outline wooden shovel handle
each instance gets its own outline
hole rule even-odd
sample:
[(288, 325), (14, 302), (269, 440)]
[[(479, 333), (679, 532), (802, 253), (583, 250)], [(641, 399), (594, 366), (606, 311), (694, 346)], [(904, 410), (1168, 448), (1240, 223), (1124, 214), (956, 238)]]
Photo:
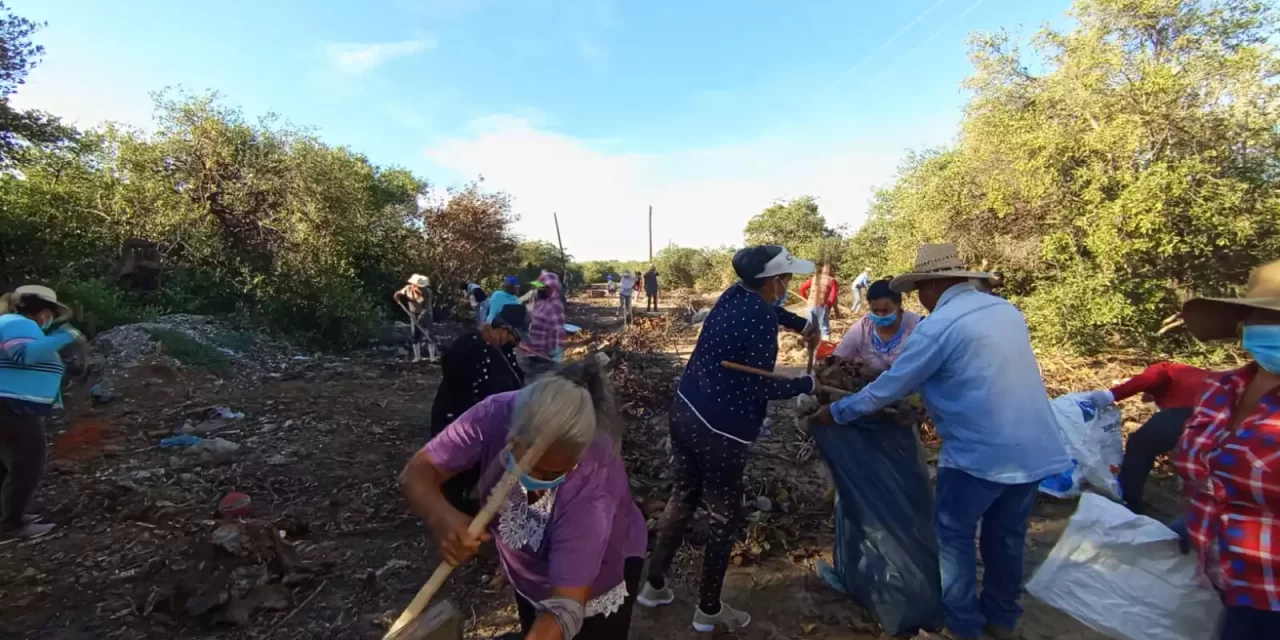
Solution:
[[(499, 510), (503, 506), (519, 477), (533, 467), (555, 440), (556, 434), (552, 431), (542, 433), (531, 447), (518, 462), (516, 468), (507, 470), (492, 490), (486, 503), (470, 524), (468, 531), (473, 537), (478, 536), (486, 529)], [(438, 592), (455, 567), (446, 560), (439, 565), (425, 584), (384, 636), (382, 640), (389, 640), (401, 629), (414, 620)]]
[[(768, 371), (729, 361), (722, 361), (721, 364), (724, 368), (740, 372), (781, 381), (790, 381), (795, 379), (785, 374)], [(853, 392), (832, 387), (821, 385), (820, 391), (826, 392), (841, 397), (853, 395)]]

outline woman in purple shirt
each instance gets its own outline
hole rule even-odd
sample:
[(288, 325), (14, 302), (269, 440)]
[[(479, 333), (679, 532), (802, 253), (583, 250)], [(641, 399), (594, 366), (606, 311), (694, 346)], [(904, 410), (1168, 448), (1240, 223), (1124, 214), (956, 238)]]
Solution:
[(847, 331), (833, 354), (837, 359), (863, 362), (869, 372), (877, 374), (889, 369), (900, 353), (907, 339), (921, 319), (920, 315), (902, 308), (902, 294), (891, 291), (888, 278), (871, 284), (866, 293), (869, 313)]
[[(492, 395), (461, 415), (412, 458), (400, 478), (410, 509), (429, 523), (445, 558), (456, 565), (474, 556), (482, 542), (495, 539), (503, 572), (514, 587), (524, 638), (535, 640), (625, 640), (644, 564), (647, 536), (645, 520), (633, 501), (626, 469), (613, 444), (620, 440), (619, 421), (611, 393), (598, 366), (591, 362), (566, 366), (519, 391)], [(486, 533), (477, 539), (466, 532), (472, 518), (454, 509), (440, 487), (455, 473), (482, 464), (481, 487), (486, 493), (545, 431), (554, 429), (557, 439), (528, 474), (522, 477)]]

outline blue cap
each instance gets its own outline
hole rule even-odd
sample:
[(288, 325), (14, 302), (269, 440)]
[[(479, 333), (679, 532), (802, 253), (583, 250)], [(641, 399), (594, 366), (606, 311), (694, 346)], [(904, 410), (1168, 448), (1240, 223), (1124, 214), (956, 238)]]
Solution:
[(519, 278), (515, 276), (507, 276), (505, 279), (505, 284), (515, 285), (519, 286)]

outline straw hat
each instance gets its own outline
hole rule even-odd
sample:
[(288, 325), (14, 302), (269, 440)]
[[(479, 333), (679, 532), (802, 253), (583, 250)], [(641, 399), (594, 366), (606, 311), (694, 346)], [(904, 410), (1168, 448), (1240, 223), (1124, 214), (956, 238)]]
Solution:
[(1238, 335), (1239, 325), (1252, 310), (1257, 309), (1280, 312), (1280, 259), (1255, 268), (1250, 274), (1245, 296), (1240, 298), (1198, 298), (1187, 301), (1183, 307), (1182, 314), (1186, 327), (1199, 340), (1210, 340), (1232, 338)]
[(412, 285), (425, 288), (430, 286), (430, 281), (428, 277), (420, 274), (415, 274), (409, 277), (407, 282)]
[(11, 312), (11, 306), (24, 296), (35, 296), (56, 306), (59, 312), (55, 322), (64, 321), (72, 317), (73, 313), (71, 309), (58, 301), (56, 293), (50, 288), (39, 285), (23, 285), (5, 296), (0, 297), (0, 312)]
[(913, 291), (918, 287), (919, 283), (928, 280), (948, 278), (969, 278), (990, 279), (991, 273), (967, 270), (965, 263), (960, 258), (955, 244), (924, 244), (919, 248), (915, 265), (911, 272), (896, 277), (890, 282), (890, 287), (894, 292), (901, 293)]

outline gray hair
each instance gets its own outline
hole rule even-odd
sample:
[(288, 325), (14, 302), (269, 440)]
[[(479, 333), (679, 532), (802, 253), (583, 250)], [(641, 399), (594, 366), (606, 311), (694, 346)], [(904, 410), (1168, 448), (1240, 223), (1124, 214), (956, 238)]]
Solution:
[(561, 367), (552, 374), (544, 376), (521, 390), (517, 395), (509, 435), (510, 444), (528, 447), (547, 429), (555, 430), (555, 446), (567, 448), (580, 454), (592, 444), (598, 432), (603, 432), (617, 443), (621, 442), (621, 424), (611, 390), (599, 364), (593, 360), (586, 360)]

